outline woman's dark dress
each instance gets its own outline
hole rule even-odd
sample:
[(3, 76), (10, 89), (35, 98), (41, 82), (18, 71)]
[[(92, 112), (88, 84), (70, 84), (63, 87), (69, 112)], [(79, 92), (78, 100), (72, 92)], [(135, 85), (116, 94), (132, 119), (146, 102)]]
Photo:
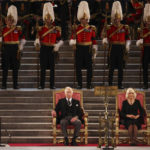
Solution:
[[(123, 103), (121, 113), (121, 118), (123, 119), (123, 123), (125, 126), (127, 130), (128, 128), (132, 123), (133, 126), (133, 124), (137, 125), (138, 129), (142, 128), (141, 127), (141, 124), (145, 123), (144, 122), (144, 110), (141, 105), (139, 100), (135, 100), (135, 102), (131, 105), (129, 104), (127, 100), (123, 101)], [(128, 114), (134, 115), (138, 115), (139, 113), (140, 117), (136, 119), (132, 119), (125, 116)]]

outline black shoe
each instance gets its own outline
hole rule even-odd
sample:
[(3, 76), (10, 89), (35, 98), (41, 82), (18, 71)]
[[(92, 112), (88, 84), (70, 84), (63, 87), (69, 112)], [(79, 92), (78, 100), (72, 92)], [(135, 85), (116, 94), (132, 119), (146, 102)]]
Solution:
[(71, 144), (73, 146), (78, 146), (76, 142), (76, 140), (77, 139), (73, 138)]
[(134, 143), (129, 144), (132, 146), (137, 146), (137, 144), (133, 142)]
[(124, 87), (122, 85), (118, 85), (118, 89), (124, 89)]
[(87, 85), (87, 89), (92, 89), (92, 85)]
[(44, 87), (43, 86), (39, 86), (38, 89), (44, 89)]
[(68, 138), (65, 138), (64, 145), (66, 146), (70, 145), (69, 144)]
[(54, 86), (50, 86), (50, 89), (56, 89), (56, 87)]
[(78, 89), (82, 89), (82, 86), (78, 85), (77, 88)]
[(143, 88), (144, 89), (148, 89), (148, 85), (144, 85)]
[(7, 86), (6, 85), (2, 85), (2, 88), (0, 89), (7, 89)]
[(19, 87), (20, 86), (16, 85), (12, 88), (17, 89), (19, 89)]

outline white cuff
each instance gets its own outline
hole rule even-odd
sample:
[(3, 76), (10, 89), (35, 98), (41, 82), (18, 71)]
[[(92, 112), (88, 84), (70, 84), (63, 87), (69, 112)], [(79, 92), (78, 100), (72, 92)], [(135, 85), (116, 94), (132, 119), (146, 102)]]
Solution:
[(139, 39), (138, 41), (137, 39), (136, 46), (138, 47), (143, 44), (143, 39)]
[(34, 46), (40, 45), (40, 41), (38, 37), (34, 42)]
[(20, 44), (26, 45), (24, 44), (26, 44), (26, 40), (25, 39), (21, 39)]
[(61, 45), (62, 46), (64, 42), (61, 40), (56, 44), (54, 46), (54, 50), (56, 53), (59, 49)]
[(107, 38), (103, 38), (102, 43), (103, 44), (108, 44), (108, 39)]
[(76, 39), (71, 39), (69, 42), (70, 47), (71, 46), (76, 44)]

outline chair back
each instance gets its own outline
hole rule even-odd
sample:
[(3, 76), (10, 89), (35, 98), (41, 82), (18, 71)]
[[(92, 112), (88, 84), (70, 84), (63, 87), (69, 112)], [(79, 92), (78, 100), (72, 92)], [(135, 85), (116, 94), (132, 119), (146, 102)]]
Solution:
[[(57, 90), (53, 92), (53, 109), (55, 109), (56, 105), (60, 99), (66, 98), (65, 97), (65, 95), (64, 90), (66, 89), (60, 89), (62, 90)], [(81, 107), (83, 107), (83, 92), (80, 90), (73, 89), (73, 94), (72, 98), (77, 100), (81, 102), (80, 103)]]

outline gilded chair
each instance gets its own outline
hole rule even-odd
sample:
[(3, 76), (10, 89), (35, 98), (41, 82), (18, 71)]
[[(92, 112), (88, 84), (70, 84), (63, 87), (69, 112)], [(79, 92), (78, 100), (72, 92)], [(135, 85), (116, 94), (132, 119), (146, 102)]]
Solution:
[[(83, 109), (84, 117), (83, 115), (84, 122), (85, 123), (81, 125), (80, 134), (81, 139), (76, 142), (80, 142), (83, 143), (83, 140), (85, 144), (88, 144), (88, 113), (85, 112), (83, 106), (83, 92), (81, 90), (77, 90), (73, 89), (73, 96), (71, 96), (75, 99), (80, 101), (81, 108)], [(61, 129), (60, 124), (57, 124), (56, 121), (56, 117), (52, 117), (52, 126), (53, 134), (52, 132), (53, 136), (53, 144), (64, 142), (64, 140), (63, 139), (59, 139), (58, 141), (57, 137), (59, 134), (60, 136), (62, 132)], [(57, 104), (60, 99), (65, 98), (65, 96), (64, 89), (60, 89), (62, 90), (57, 90), (53, 91), (53, 108), (54, 110)], [(74, 129), (73, 125), (68, 125), (67, 130), (67, 131), (70, 137), (73, 133)], [(69, 139), (70, 141), (70, 138)]]
[[(126, 91), (121, 91), (123, 92), (118, 92), (118, 93), (116, 97), (116, 119), (115, 123), (116, 125), (115, 136), (116, 140), (116, 144), (127, 143), (129, 142), (129, 138), (125, 138), (121, 140), (120, 135), (123, 134), (128, 134), (128, 131), (126, 130), (124, 125), (122, 123), (121, 125), (121, 120), (119, 112), (121, 112), (123, 102), (126, 98), (125, 99)], [(149, 115), (146, 111), (145, 96), (145, 93), (140, 91), (136, 91), (137, 96), (136, 99), (138, 99), (140, 101), (141, 105), (144, 109), (145, 110), (144, 123), (141, 128), (138, 132), (138, 134), (140, 134), (144, 135), (144, 139), (140, 140), (139, 141), (143, 143), (150, 144), (150, 113)]]

